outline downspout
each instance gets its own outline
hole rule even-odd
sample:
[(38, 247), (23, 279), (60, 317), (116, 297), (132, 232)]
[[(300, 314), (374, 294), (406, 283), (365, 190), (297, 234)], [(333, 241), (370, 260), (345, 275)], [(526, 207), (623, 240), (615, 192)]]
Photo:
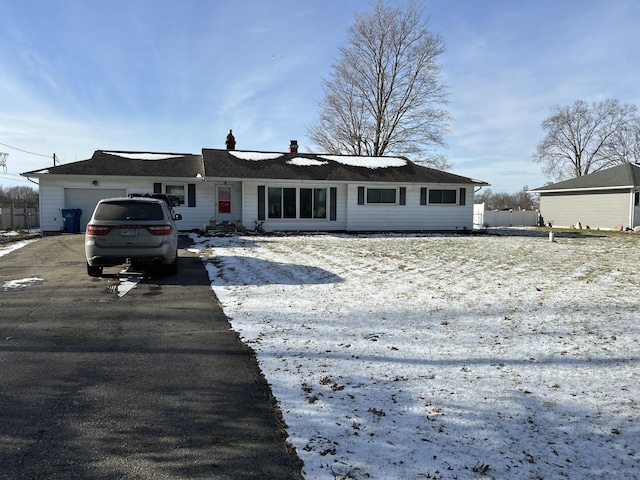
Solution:
[(636, 211), (635, 200), (636, 192), (633, 188), (631, 191), (630, 199), (629, 220), (629, 228), (632, 229), (636, 226), (634, 222), (635, 222), (635, 209)]

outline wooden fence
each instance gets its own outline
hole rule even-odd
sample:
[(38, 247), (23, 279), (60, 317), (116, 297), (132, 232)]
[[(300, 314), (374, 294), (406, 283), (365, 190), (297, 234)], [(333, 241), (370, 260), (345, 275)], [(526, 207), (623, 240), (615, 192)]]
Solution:
[(38, 204), (12, 202), (14, 203), (8, 203), (0, 204), (0, 230), (12, 230), (16, 231), (21, 230), (29, 230), (39, 229), (40, 225)]

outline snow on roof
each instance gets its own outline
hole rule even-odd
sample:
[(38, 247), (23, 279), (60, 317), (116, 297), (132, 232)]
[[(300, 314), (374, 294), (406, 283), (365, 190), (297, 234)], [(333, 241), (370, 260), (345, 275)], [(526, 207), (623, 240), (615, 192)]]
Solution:
[[(378, 168), (401, 167), (407, 165), (407, 160), (402, 158), (394, 157), (372, 157), (333, 155), (318, 155), (317, 159), (300, 157), (293, 157), (286, 162), (291, 165), (302, 166), (320, 166), (328, 164), (328, 161), (336, 162), (344, 165), (369, 168), (374, 169)], [(274, 160), (284, 156), (280, 153), (273, 153), (246, 151), (229, 151), (229, 153), (239, 159), (251, 161)]]
[(319, 157), (322, 158), (340, 163), (345, 165), (359, 167), (364, 167), (374, 169), (378, 168), (401, 167), (407, 165), (406, 159), (395, 157), (371, 157), (351, 156), (329, 155), (324, 155)]
[(229, 153), (239, 159), (244, 160), (252, 161), (273, 160), (281, 157), (283, 155), (280, 153), (266, 153), (262, 152), (240, 151), (230, 151)]
[(178, 158), (182, 155), (171, 154), (155, 153), (136, 153), (114, 152), (105, 152), (103, 153), (124, 158), (132, 159), (137, 160), (165, 160), (173, 158)]
[(299, 166), (320, 166), (328, 164), (328, 162), (315, 159), (305, 158), (300, 157), (296, 157), (287, 161), (288, 164)]

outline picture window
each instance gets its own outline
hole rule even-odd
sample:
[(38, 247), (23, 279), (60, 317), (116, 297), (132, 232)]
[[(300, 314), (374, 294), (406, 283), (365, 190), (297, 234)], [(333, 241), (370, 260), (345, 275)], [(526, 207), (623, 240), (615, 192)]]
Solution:
[(368, 204), (393, 204), (397, 203), (397, 189), (373, 188), (367, 188), (366, 193), (366, 200)]
[(456, 190), (433, 189), (429, 189), (428, 194), (428, 198), (429, 204), (450, 204), (455, 205), (457, 202), (457, 194)]

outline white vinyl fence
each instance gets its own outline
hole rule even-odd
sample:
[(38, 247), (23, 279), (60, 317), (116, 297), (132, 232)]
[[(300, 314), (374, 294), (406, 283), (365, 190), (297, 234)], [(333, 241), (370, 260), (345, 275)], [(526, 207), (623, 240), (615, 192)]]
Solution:
[(537, 226), (539, 219), (539, 212), (535, 211), (519, 210), (486, 211), (484, 202), (481, 204), (474, 204), (474, 228), (508, 227), (511, 226)]

